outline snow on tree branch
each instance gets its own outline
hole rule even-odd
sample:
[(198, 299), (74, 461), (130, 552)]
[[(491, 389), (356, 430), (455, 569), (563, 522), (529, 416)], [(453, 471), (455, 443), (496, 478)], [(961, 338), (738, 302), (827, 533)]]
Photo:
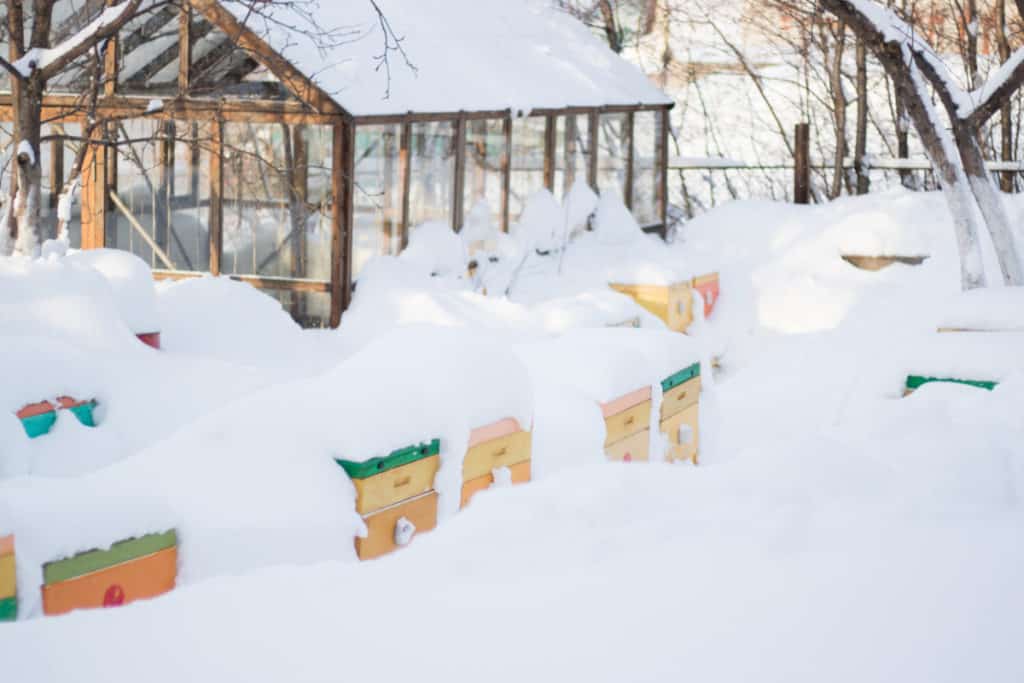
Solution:
[(135, 15), (142, 4), (142, 0), (127, 0), (107, 8), (92, 22), (69, 38), (58, 45), (50, 48), (33, 47), (11, 65), (26, 79), (34, 72), (39, 71), (45, 81), (59, 74), (68, 65), (88, 52), (93, 46), (117, 33), (128, 20)]
[[(925, 76), (935, 89), (951, 117), (981, 125), (998, 111), (1003, 102), (1024, 84), (1024, 48), (1019, 49), (991, 75), (987, 82), (973, 91), (968, 92), (955, 80), (945, 63), (929, 44), (920, 38), (915, 30), (894, 11), (871, 0), (848, 0), (847, 4), (873, 25), (874, 29), (884, 38), (885, 42), (898, 43), (909, 51)], [(1018, 0), (1018, 5), (1024, 5), (1024, 0)]]

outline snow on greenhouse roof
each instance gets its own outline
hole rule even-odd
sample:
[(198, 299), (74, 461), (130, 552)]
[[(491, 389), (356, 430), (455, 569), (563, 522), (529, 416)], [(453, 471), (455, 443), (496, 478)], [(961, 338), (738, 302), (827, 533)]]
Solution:
[[(223, 5), (354, 116), (427, 112), (482, 111), (672, 103), (637, 67), (620, 58), (577, 20), (539, 0), (375, 0), (406, 56), (394, 49), (387, 50), (389, 71), (380, 59), (385, 52), (386, 29), (371, 0), (305, 0), (285, 5), (265, 4), (257, 0), (223, 0)], [(332, 32), (325, 47), (323, 31)]]

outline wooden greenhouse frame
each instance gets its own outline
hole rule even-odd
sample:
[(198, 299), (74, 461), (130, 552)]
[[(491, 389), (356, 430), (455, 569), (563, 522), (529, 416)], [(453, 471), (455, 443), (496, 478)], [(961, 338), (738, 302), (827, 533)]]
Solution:
[[(104, 90), (95, 104), (96, 112), (111, 121), (150, 120), (208, 126), (209, 132), (208, 203), (205, 207), (209, 247), (208, 270), (181, 270), (164, 258), (168, 267), (153, 269), (157, 279), (180, 279), (228, 273), (223, 266), (225, 230), (225, 127), (234, 124), (277, 124), (291, 131), (294, 159), (307, 158), (302, 129), (319, 125), (330, 131), (330, 225), (329, 277), (311, 278), (239, 274), (230, 276), (264, 290), (329, 295), (329, 312), (320, 322), (335, 328), (352, 297), (356, 148), (356, 135), (362, 126), (393, 125), (400, 132), (396, 176), (399, 180), (396, 229), (401, 245), (407, 244), (410, 226), (411, 148), (415, 124), (447, 121), (454, 130), (455, 160), (449, 211), (452, 228), (458, 230), (469, 207), (465, 206), (467, 124), (485, 119), (500, 125), (505, 150), (500, 160), (500, 228), (507, 232), (510, 222), (510, 192), (514, 121), (518, 113), (511, 110), (432, 112), (355, 116), (215, 0), (181, 0), (185, 7), (167, 7), (145, 23), (161, 22), (160, 31), (178, 31), (173, 55), (168, 48), (135, 72), (132, 78), (153, 76), (178, 60), (176, 83), (162, 83), (151, 93), (135, 94), (121, 89), (119, 69), (128, 53), (145, 41), (129, 28), (106, 48)], [(587, 121), (587, 181), (592, 188), (598, 185), (600, 117), (607, 114), (623, 114), (625, 145), (623, 200), (632, 209), (636, 165), (634, 125), (638, 113), (654, 112), (653, 202), (655, 220), (643, 226), (646, 231), (663, 233), (666, 225), (669, 103), (625, 105), (532, 110), (528, 117), (543, 121), (543, 186), (554, 191), (556, 179), (557, 128), (561, 116)], [(82, 172), (81, 203), (81, 249), (113, 247), (108, 218), (120, 212), (156, 253), (161, 246), (140, 227), (117, 194), (117, 151), (103, 139), (89, 140)], [(215, 90), (197, 93), (192, 85), (205, 78), (209, 84), (212, 57), (194, 58), (192, 48), (214, 28), (225, 34), (214, 50), (222, 60), (230, 55), (231, 69), (218, 82), (237, 85), (258, 68), (268, 70), (275, 81), (236, 97)], [(51, 123), (84, 124), (87, 116), (81, 95), (52, 93), (45, 95), (43, 118)], [(66, 177), (62, 140), (53, 140), (48, 171), (53, 186), (59, 186)], [(190, 185), (198, 183), (200, 155), (195, 147), (189, 150)], [(12, 121), (11, 95), (0, 95), (0, 121)], [(161, 165), (174, 153), (163, 144), (159, 153)], [(308, 178), (300, 178), (299, 195), (308, 192)], [(162, 98), (162, 107), (152, 107), (153, 97)]]

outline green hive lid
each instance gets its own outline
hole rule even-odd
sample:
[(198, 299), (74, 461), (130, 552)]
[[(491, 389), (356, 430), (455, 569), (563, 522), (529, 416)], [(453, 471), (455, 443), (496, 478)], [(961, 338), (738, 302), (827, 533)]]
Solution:
[(696, 363), (676, 373), (661, 381), (661, 385), (664, 393), (700, 375), (700, 363)]
[(58, 560), (43, 564), (44, 584), (49, 585), (101, 570), (173, 547), (177, 545), (177, 538), (174, 529), (163, 533), (152, 534), (126, 540), (113, 544), (110, 549), (87, 551), (66, 559)]
[(5, 599), (0, 599), (0, 622), (9, 621), (15, 621), (17, 617), (17, 598), (13, 596)]
[(440, 439), (433, 439), (432, 441), (399, 449), (386, 456), (374, 458), (360, 462), (341, 459), (335, 460), (342, 467), (351, 478), (362, 479), (438, 454), (440, 449)]
[(991, 391), (999, 384), (994, 381), (971, 380), (952, 378), (944, 378), (915, 375), (908, 375), (906, 382), (906, 389), (913, 391), (925, 384), (932, 383), (950, 383), (961, 384)]

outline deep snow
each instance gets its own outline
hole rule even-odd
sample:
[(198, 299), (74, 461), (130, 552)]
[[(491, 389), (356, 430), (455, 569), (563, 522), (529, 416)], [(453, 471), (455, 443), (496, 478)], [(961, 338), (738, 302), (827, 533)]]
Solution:
[[(158, 289), (163, 328), (179, 339), (139, 368), (210, 363), (251, 373), (253, 388), (203, 386), (224, 404), (152, 441), (139, 454), (80, 479), (17, 478), (0, 484), (0, 500), (29, 497), (7, 520), (80, 482), (95, 495), (127, 481), (167, 503), (183, 533), (181, 585), (172, 595), (123, 608), (0, 625), (0, 661), (15, 680), (336, 680), (342, 678), (665, 680), (686, 676), (713, 681), (1018, 681), (1024, 676), (1017, 626), (1024, 603), (1021, 488), (1024, 483), (1024, 358), (1018, 333), (938, 333), (946, 317), (963, 318), (952, 230), (940, 196), (898, 191), (809, 208), (759, 202), (736, 202), (692, 222), (680, 242), (650, 257), (689, 272), (720, 268), (723, 298), (690, 340), (653, 329), (607, 331), (588, 307), (583, 329), (551, 330), (536, 313), (556, 300), (514, 302), (475, 294), (453, 282), (361, 280), (354, 307), (338, 333), (299, 333), (253, 301), (224, 312), (224, 335), (244, 323), (266, 336), (233, 360), (230, 343), (195, 338), (185, 314), (247, 295), (209, 279), (165, 300), (182, 284)], [(334, 450), (388, 449), (435, 425), (455, 434), (506, 410), (533, 413), (535, 483), (488, 492), (394, 557), (354, 564), (350, 540), (359, 525), (344, 475), (329, 459)], [(701, 405), (701, 467), (603, 463), (598, 402), (695, 356), (706, 361)], [(842, 261), (843, 247), (880, 227), (901, 241), (901, 225), (931, 257), (923, 265), (866, 273)], [(957, 385), (928, 385), (902, 399), (903, 382), (909, 373), (998, 373), (1001, 384), (992, 392)], [(388, 378), (362, 406), (350, 387), (405, 373), (452, 380), (435, 393)], [(971, 307), (972, 323), (1015, 321), (1013, 295), (994, 291), (983, 306)], [(585, 239), (576, 246), (582, 283), (609, 261)], [(524, 277), (524, 290), (545, 291), (533, 278), (556, 281), (549, 263)], [(52, 548), (71, 540), (76, 528), (51, 524)], [(372, 409), (385, 395), (397, 401), (393, 416)]]

